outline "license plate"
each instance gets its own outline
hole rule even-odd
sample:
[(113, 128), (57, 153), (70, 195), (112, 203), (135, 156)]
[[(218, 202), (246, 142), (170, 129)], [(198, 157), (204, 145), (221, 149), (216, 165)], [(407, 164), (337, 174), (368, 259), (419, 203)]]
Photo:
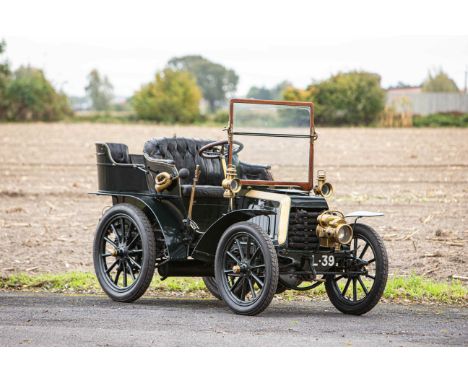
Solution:
[(316, 271), (316, 272), (325, 271), (329, 269), (335, 265), (335, 256), (330, 254), (322, 255), (315, 255), (312, 257), (313, 261), (313, 265)]

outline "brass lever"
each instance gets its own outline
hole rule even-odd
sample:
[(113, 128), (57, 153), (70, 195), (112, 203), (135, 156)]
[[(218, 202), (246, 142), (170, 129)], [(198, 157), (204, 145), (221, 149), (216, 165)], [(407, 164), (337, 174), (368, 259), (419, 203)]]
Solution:
[(196, 165), (191, 192), (188, 210), (188, 220), (190, 221), (192, 218), (192, 212), (195, 196), (196, 187), (201, 171), (199, 168), (199, 165)]

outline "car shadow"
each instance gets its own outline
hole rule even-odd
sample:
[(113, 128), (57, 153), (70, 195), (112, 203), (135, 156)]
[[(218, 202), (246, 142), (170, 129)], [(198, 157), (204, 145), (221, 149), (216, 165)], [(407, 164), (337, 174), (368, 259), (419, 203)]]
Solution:
[(138, 300), (134, 304), (138, 305), (159, 307), (170, 308), (176, 307), (183, 308), (189, 308), (204, 309), (218, 307), (225, 307), (225, 305), (222, 301), (215, 299), (207, 299), (185, 298), (161, 297), (146, 297)]
[[(253, 319), (257, 317), (268, 318), (296, 318), (313, 316), (319, 318), (319, 317), (334, 318), (342, 317), (344, 319), (349, 319), (356, 316), (345, 315), (337, 311), (331, 306), (325, 305), (322, 301), (317, 304), (313, 301), (300, 303), (296, 302), (291, 303), (274, 301), (266, 310), (257, 316), (249, 316), (235, 315), (222, 301), (215, 299), (207, 299), (160, 297), (145, 297), (134, 303), (134, 305), (158, 308), (171, 308), (184, 310), (185, 309), (200, 311), (204, 310), (212, 314), (214, 309), (219, 310), (219, 313), (226, 314)], [(362, 319), (367, 316), (361, 316)]]

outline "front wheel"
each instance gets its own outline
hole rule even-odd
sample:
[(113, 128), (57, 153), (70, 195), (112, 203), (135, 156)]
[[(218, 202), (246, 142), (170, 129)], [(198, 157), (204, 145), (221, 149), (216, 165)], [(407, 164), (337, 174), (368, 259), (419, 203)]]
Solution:
[[(202, 277), (203, 281), (205, 285), (208, 290), (216, 299), (221, 300), (222, 300), (222, 298), (219, 292), (215, 277)], [(277, 287), (275, 294), (279, 294), (284, 293), (287, 289), (288, 291), (288, 287), (284, 285), (279, 281)]]
[(383, 242), (381, 238), (373, 228), (363, 224), (353, 224), (354, 237), (349, 247), (352, 255), (348, 262), (346, 271), (349, 275), (337, 275), (328, 276), (325, 283), (326, 292), (330, 300), (335, 307), (342, 312), (348, 314), (361, 315), (371, 310), (379, 301), (384, 291), (386, 285), (388, 274), (388, 262), (386, 250)]
[(215, 274), (219, 292), (222, 298), (231, 310), (238, 314), (249, 315), (255, 315), (261, 313), (270, 303), (277, 289), (279, 270), (277, 254), (270, 237), (256, 224), (249, 222), (239, 222), (228, 228), (222, 236), (217, 248), (215, 260)]

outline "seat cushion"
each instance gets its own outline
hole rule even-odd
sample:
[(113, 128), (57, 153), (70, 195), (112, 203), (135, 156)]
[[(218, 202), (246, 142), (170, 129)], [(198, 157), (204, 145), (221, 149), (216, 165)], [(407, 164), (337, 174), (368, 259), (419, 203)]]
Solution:
[[(220, 186), (200, 185), (196, 185), (195, 198), (223, 198), (224, 193), (224, 189)], [(181, 188), (182, 196), (189, 197), (191, 193), (192, 185), (182, 185)]]
[(218, 158), (212, 159), (207, 159), (202, 157), (198, 154), (198, 150), (205, 145), (214, 141), (208, 140), (178, 137), (171, 138), (154, 138), (146, 142), (144, 146), (144, 151), (150, 158), (158, 159), (173, 160), (177, 169), (187, 168), (190, 172), (190, 176), (181, 180), (181, 184), (191, 184), (193, 180), (196, 165), (199, 164), (201, 172), (198, 184), (203, 185), (220, 186), (224, 176), (221, 162)]

